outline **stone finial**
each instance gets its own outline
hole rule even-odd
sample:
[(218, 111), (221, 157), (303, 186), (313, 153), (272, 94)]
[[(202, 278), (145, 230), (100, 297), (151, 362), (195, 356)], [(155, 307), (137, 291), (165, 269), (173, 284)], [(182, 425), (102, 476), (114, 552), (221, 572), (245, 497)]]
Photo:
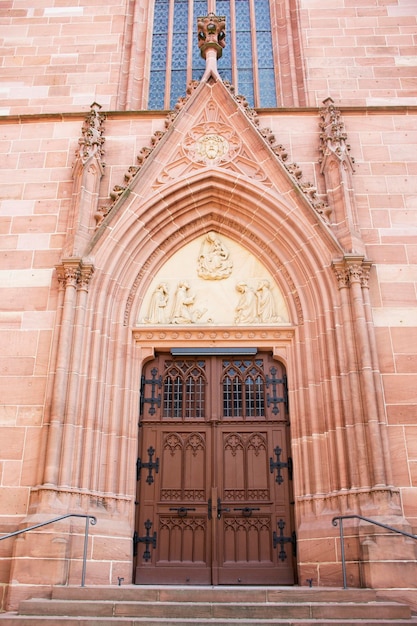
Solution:
[(79, 148), (77, 152), (77, 155), (84, 165), (92, 156), (95, 156), (103, 167), (102, 159), (104, 155), (104, 151), (103, 147), (105, 140), (103, 136), (104, 128), (105, 115), (100, 113), (101, 105), (95, 102), (91, 105), (89, 113), (86, 116), (82, 129), (82, 135), (79, 141)]
[(350, 146), (347, 142), (347, 136), (344, 125), (342, 120), (340, 111), (335, 107), (333, 99), (330, 97), (323, 101), (324, 106), (319, 110), (321, 121), (319, 125), (321, 129), (320, 138), (321, 143), (320, 150), (322, 154), (321, 162), (323, 170), (325, 159), (331, 154), (337, 156), (340, 161), (346, 161), (353, 170), (353, 159), (350, 155)]
[(225, 34), (226, 20), (225, 16), (217, 16), (213, 13), (210, 13), (206, 16), (201, 16), (197, 18), (198, 45), (200, 49), (202, 58), (206, 59), (207, 50), (212, 49), (216, 50), (218, 60), (222, 55), (222, 50), (225, 46)]

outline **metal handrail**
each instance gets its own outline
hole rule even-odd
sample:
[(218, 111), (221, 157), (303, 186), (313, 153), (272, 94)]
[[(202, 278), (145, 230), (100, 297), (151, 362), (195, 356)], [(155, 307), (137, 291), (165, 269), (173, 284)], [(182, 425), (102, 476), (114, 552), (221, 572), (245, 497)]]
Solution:
[(74, 514), (70, 513), (55, 518), (51, 520), (34, 525), (5, 535), (0, 537), (0, 541), (15, 536), (22, 534), (67, 518), (72, 517), (84, 518), (86, 519), (84, 535), (83, 564), (82, 568), (81, 587), (85, 587), (86, 562), (87, 552), (88, 536), (89, 522), (93, 525), (97, 524), (97, 519), (95, 516), (84, 514)]
[(359, 519), (368, 523), (373, 524), (390, 531), (413, 539), (417, 541), (417, 535), (412, 534), (382, 523), (375, 520), (358, 515), (352, 514), (354, 515), (349, 515), (337, 516), (332, 519), (332, 525), (337, 526), (339, 520), (340, 522), (340, 531), (341, 553), (342, 564), (343, 582), (343, 586), (345, 590), (347, 588), (346, 567), (345, 554), (344, 543), (343, 524), (343, 520), (348, 519)]

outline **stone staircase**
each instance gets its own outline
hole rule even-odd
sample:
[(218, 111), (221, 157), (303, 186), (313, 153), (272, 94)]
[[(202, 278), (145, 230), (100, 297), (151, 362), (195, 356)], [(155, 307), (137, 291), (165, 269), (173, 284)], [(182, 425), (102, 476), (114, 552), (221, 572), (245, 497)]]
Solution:
[(410, 607), (406, 604), (379, 599), (375, 590), (295, 587), (207, 587), (139, 586), (127, 585), (120, 587), (54, 587), (50, 599), (34, 599), (21, 601), (18, 613), (4, 613), (0, 615), (0, 626), (33, 626), (37, 625), (80, 626), (170, 626), (203, 626), (207, 625), (220, 626), (259, 626), (266, 625), (308, 626), (352, 626), (360, 624), (364, 626), (400, 625), (417, 626), (417, 618), (413, 618)]

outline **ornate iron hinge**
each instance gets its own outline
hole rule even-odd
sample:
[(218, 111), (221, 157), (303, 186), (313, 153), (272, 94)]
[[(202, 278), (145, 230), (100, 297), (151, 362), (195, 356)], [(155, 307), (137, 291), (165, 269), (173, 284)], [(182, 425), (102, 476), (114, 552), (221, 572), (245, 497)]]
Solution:
[(270, 459), (270, 474), (276, 469), (277, 473), (275, 480), (278, 484), (282, 484), (284, 479), (281, 473), (281, 468), (288, 468), (288, 477), (291, 481), (293, 477), (293, 467), (292, 458), (288, 456), (287, 462), (281, 462), (280, 457), (283, 450), (278, 446), (274, 447), (274, 452), (277, 458), (275, 462), (271, 456)]
[(136, 463), (136, 478), (138, 482), (140, 479), (140, 473), (142, 468), (148, 469), (148, 475), (146, 481), (149, 485), (154, 482), (154, 478), (152, 474), (152, 471), (154, 468), (156, 475), (159, 471), (159, 456), (153, 463), (152, 459), (155, 453), (155, 449), (151, 445), (147, 450), (149, 457), (149, 462), (143, 462), (139, 456)]
[[(148, 402), (151, 406), (149, 409), (149, 414), (153, 416), (156, 412), (155, 406), (160, 407), (161, 403), (161, 395), (156, 395), (156, 388), (161, 389), (162, 385), (162, 376), (157, 377), (158, 370), (156, 368), (152, 368), (151, 373), (153, 379), (146, 379), (144, 375), (142, 375), (141, 380), (140, 405), (140, 415), (143, 416), (144, 404)], [(151, 397), (145, 397), (145, 385), (151, 385)]]
[(134, 532), (133, 539), (133, 555), (137, 557), (137, 543), (145, 543), (145, 550), (143, 554), (143, 558), (147, 563), (151, 558), (151, 554), (149, 548), (151, 545), (155, 550), (156, 546), (157, 536), (156, 530), (151, 537), (150, 530), (152, 526), (152, 523), (148, 518), (144, 523), (146, 531), (146, 535), (141, 537), (138, 535), (137, 531)]
[[(276, 416), (279, 412), (278, 404), (283, 402), (288, 413), (288, 399), (287, 382), (287, 378), (284, 374), (283, 378), (276, 378), (277, 369), (273, 366), (270, 370), (271, 376), (272, 377), (266, 376), (266, 387), (269, 389), (270, 384), (272, 387), (272, 396), (267, 392), (267, 406), (273, 405), (272, 413)], [(283, 384), (283, 396), (279, 397), (277, 394), (277, 387), (279, 384)]]
[(296, 534), (294, 530), (290, 536), (284, 536), (283, 532), (286, 524), (281, 518), (277, 523), (280, 533), (279, 537), (275, 530), (273, 533), (273, 547), (276, 548), (278, 543), (280, 544), (281, 548), (278, 556), (281, 561), (285, 561), (287, 557), (286, 552), (284, 548), (285, 543), (291, 543), (293, 556), (296, 557)]

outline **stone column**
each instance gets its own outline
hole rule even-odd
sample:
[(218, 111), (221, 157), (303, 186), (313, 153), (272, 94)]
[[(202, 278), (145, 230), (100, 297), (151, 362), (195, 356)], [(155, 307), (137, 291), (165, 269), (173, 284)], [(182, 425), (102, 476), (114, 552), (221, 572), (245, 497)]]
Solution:
[(362, 288), (362, 280), (368, 281), (370, 264), (359, 258), (351, 258), (346, 260), (349, 277), (351, 302), (355, 335), (357, 346), (358, 367), (361, 381), (361, 393), (364, 412), (364, 422), (367, 426), (368, 432), (368, 446), (370, 465), (370, 474), (372, 486), (379, 486), (386, 485), (386, 477), (381, 433), (380, 428), (381, 421), (376, 400), (377, 392), (376, 392), (367, 323), (366, 319)]
[(81, 371), (80, 370), (84, 344), (85, 317), (88, 293), (88, 285), (94, 270), (93, 264), (81, 262), (79, 271), (77, 285), (77, 294), (75, 306), (74, 323), (71, 354), (68, 370), (68, 383), (63, 430), (63, 439), (60, 474), (60, 485), (79, 487), (77, 479), (80, 471), (80, 439), (83, 435), (83, 424), (78, 395)]
[(51, 401), (51, 408), (44, 474), (44, 484), (56, 486), (58, 484), (64, 420), (65, 416), (65, 407), (68, 384), (69, 362), (72, 344), (77, 282), (79, 274), (80, 259), (68, 259), (63, 261), (61, 265), (57, 267), (58, 279), (65, 289), (60, 332), (58, 342), (56, 370), (54, 382), (54, 388)]
[[(341, 311), (343, 326), (342, 340), (346, 357), (346, 363), (342, 364), (344, 368), (343, 374), (346, 380), (345, 384), (349, 385), (349, 393), (344, 396), (345, 428), (347, 444), (350, 451), (351, 463), (351, 488), (357, 488), (370, 487), (369, 467), (367, 461), (367, 447), (363, 421), (361, 395), (361, 384), (358, 368), (356, 339), (351, 314), (350, 290), (349, 273), (344, 261), (334, 264), (337, 279), (341, 298)], [(352, 435), (353, 441), (348, 441)]]

